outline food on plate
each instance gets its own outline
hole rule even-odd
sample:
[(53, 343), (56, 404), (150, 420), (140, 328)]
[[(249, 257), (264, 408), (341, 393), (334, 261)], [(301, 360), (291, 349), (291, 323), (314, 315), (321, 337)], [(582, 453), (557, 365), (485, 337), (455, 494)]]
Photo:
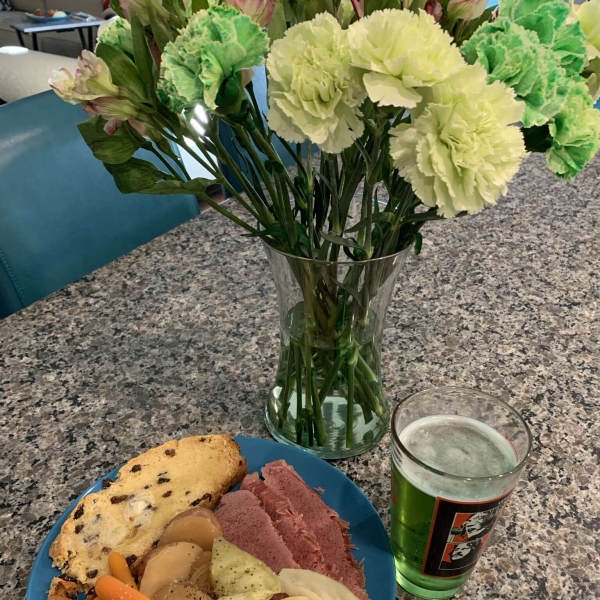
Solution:
[(212, 600), (211, 596), (208, 595), (190, 585), (173, 583), (162, 589), (153, 596), (152, 600)]
[(64, 574), (77, 580), (81, 589), (86, 591), (93, 586), (96, 578), (109, 573), (108, 556), (113, 550), (122, 554), (133, 571), (140, 565), (142, 559), (160, 539), (166, 527), (177, 515), (195, 507), (214, 508), (228, 489), (241, 481), (247, 470), (247, 462), (240, 454), (238, 446), (229, 435), (191, 437), (170, 441), (131, 460), (120, 469), (115, 483), (107, 481), (106, 489), (83, 498), (64, 524), (49, 551), (54, 563)]
[(115, 578), (109, 575), (103, 575), (96, 581), (95, 588), (95, 593), (98, 599), (99, 600), (149, 600), (147, 596), (132, 588)]
[(282, 591), (278, 576), (262, 561), (222, 538), (218, 538), (214, 542), (211, 565), (211, 575), (214, 586), (214, 590), (217, 596), (230, 596), (252, 592), (264, 592), (273, 595)]
[(249, 491), (255, 495), (262, 505), (280, 534), (284, 543), (292, 554), (295, 561), (302, 569), (319, 570), (325, 563), (322, 550), (313, 532), (309, 530), (302, 516), (294, 507), (289, 499), (284, 495), (279, 493), (260, 479), (258, 473), (253, 473), (245, 476), (240, 489)]
[(59, 577), (55, 577), (52, 581), (48, 597), (48, 600), (76, 600), (77, 596), (77, 585), (75, 582), (67, 581)]
[(184, 512), (176, 516), (169, 522), (159, 540), (159, 546), (173, 542), (184, 541), (190, 542), (198, 545), (204, 550), (211, 551), (214, 539), (218, 537), (222, 537), (223, 533), (219, 520), (213, 512), (208, 509), (201, 507), (197, 507)]
[(267, 464), (261, 469), (266, 485), (279, 494), (288, 498), (295, 509), (303, 518), (307, 529), (313, 533), (322, 551), (326, 567), (322, 573), (341, 582), (347, 587), (361, 600), (368, 598), (365, 591), (365, 579), (364, 572), (351, 553), (351, 541), (348, 532), (349, 524), (341, 519), (338, 514), (325, 503), (318, 492), (307, 485), (293, 468), (284, 461), (280, 460)]
[(280, 574), (281, 591), (291, 597), (298, 596), (302, 596), (310, 598), (310, 600), (357, 600), (357, 597), (343, 584), (327, 576), (308, 570), (301, 570), (283, 569)]
[(172, 583), (181, 583), (186, 582), (192, 573), (196, 562), (200, 555), (204, 553), (201, 547), (187, 542), (177, 542), (154, 549), (145, 559), (143, 571), (138, 577), (140, 582), (139, 587), (140, 592), (151, 598), (156, 592)]
[(108, 557), (108, 562), (111, 575), (117, 579), (135, 589), (137, 589), (137, 586), (124, 556), (118, 552), (111, 552)]
[(204, 551), (198, 558), (193, 567), (193, 569), (188, 579), (188, 584), (203, 592), (212, 593), (213, 589), (213, 585), (210, 573), (210, 569), (212, 556), (212, 552)]
[(256, 496), (246, 489), (225, 494), (216, 513), (223, 529), (224, 538), (236, 546), (265, 562), (271, 569), (277, 573), (283, 568), (298, 568), (299, 566), (294, 560), (293, 555), (284, 542), (269, 516)]
[(33, 16), (45, 18), (62, 18), (66, 16), (66, 12), (54, 9), (47, 10), (39, 9), (39, 8), (34, 11)]

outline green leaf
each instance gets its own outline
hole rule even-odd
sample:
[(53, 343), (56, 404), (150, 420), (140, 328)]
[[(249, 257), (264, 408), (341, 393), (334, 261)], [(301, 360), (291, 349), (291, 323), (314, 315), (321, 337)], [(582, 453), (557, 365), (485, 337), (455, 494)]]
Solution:
[[(387, 212), (378, 212), (380, 213), (373, 214), (371, 219), (372, 223), (376, 224), (379, 222), (387, 222), (391, 223), (394, 217), (391, 213)], [(352, 233), (357, 232), (364, 228), (368, 224), (369, 220), (366, 218), (360, 221), (350, 228), (346, 229), (346, 233)]]
[(114, 83), (126, 89), (135, 97), (142, 101), (147, 101), (145, 85), (134, 63), (125, 53), (113, 46), (101, 43), (97, 47), (95, 53), (107, 63)]
[(146, 36), (145, 29), (135, 12), (131, 12), (131, 27), (134, 55), (135, 65), (145, 85), (147, 98), (151, 98), (155, 92), (155, 80), (154, 73), (156, 69), (151, 55)]
[(153, 36), (161, 52), (163, 51), (167, 43), (173, 41), (175, 36), (173, 36), (171, 30), (157, 14), (153, 2), (148, 2), (148, 13)]
[(191, 10), (192, 14), (193, 14), (201, 10), (206, 10), (210, 7), (209, 6), (208, 0), (192, 0), (191, 6)]
[(321, 236), (326, 240), (332, 243), (340, 246), (344, 246), (354, 248), (362, 249), (360, 245), (355, 241), (351, 239), (347, 239), (339, 237), (329, 233), (321, 232)]
[(110, 0), (110, 7), (116, 14), (122, 18), (126, 18), (121, 8), (120, 4), (120, 0)]
[(95, 141), (108, 137), (108, 135), (104, 130), (104, 126), (107, 122), (102, 117), (96, 116), (77, 125), (81, 135), (88, 146)]
[(111, 164), (105, 164), (106, 169), (110, 172), (114, 179), (118, 189), (124, 194), (145, 192), (146, 190), (151, 189), (160, 181), (173, 179), (171, 175), (163, 172), (150, 162), (135, 158), (131, 158), (123, 163), (115, 165)]
[(401, 0), (364, 0), (364, 4), (365, 16), (369, 16), (374, 12), (379, 10), (390, 9), (398, 9), (402, 8), (402, 4)]
[(209, 185), (213, 185), (218, 182), (214, 180), (210, 180), (202, 178), (196, 178), (186, 182), (180, 181), (175, 179), (171, 179), (158, 182), (147, 188), (139, 191), (142, 193), (152, 195), (164, 195), (187, 194), (198, 195), (204, 193)]
[(271, 21), (268, 26), (267, 32), (271, 43), (284, 37), (287, 27), (285, 12), (283, 2), (280, 0), (276, 4)]
[(126, 124), (124, 124), (112, 135), (108, 135), (102, 139), (98, 139), (88, 144), (96, 158), (107, 164), (120, 164), (129, 160), (142, 145), (131, 135)]

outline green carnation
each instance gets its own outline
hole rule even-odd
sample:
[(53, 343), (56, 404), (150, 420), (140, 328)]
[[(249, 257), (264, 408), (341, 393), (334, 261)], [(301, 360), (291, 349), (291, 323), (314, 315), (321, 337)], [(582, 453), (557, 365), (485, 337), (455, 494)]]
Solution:
[(122, 51), (133, 58), (133, 44), (131, 32), (131, 27), (128, 21), (123, 18), (119, 17), (110, 22), (110, 24), (102, 30), (98, 37), (98, 42), (112, 46)]
[(458, 72), (465, 64), (458, 49), (452, 42), (452, 38), (435, 21), (434, 17), (421, 10), (418, 14), (407, 10), (386, 9), (376, 11), (369, 16), (358, 20), (349, 27), (348, 32), (352, 65), (363, 71), (363, 82), (370, 99), (379, 105), (412, 108), (421, 100), (420, 88), (431, 86)]
[(507, 184), (518, 171), (522, 160), (526, 154), (523, 137), (516, 123), (522, 119), (523, 104), (516, 101), (512, 90), (500, 82), (487, 83), (486, 71), (479, 65), (465, 67), (455, 75), (436, 85), (422, 90), (423, 100), (411, 113), (412, 123), (399, 125), (391, 130), (390, 153), (401, 176), (410, 182), (417, 197), (427, 206), (437, 206), (439, 215), (451, 218), (463, 210), (471, 214), (479, 212), (487, 205), (494, 205), (498, 197), (507, 193)]
[(335, 18), (327, 13), (321, 13), (310, 21), (300, 23), (289, 29), (283, 38), (273, 43), (267, 62), (267, 69), (269, 76), (269, 109), (268, 120), (270, 128), (287, 141), (299, 143), (308, 138), (325, 152), (338, 153), (351, 145), (356, 138), (362, 135), (364, 127), (359, 108), (366, 95), (358, 71), (350, 67), (350, 53), (347, 31), (343, 30)]
[(600, 111), (593, 108), (592, 101), (585, 83), (581, 80), (571, 85), (563, 110), (556, 115), (549, 125), (549, 131), (552, 138), (552, 146), (546, 151), (546, 161), (550, 169), (558, 176), (565, 179), (574, 178), (595, 155), (600, 148)]
[(563, 107), (568, 85), (568, 79), (564, 70), (560, 65), (558, 56), (548, 47), (540, 43), (536, 34), (502, 17), (492, 23), (487, 23), (478, 29), (474, 36), (460, 48), (469, 64), (480, 63), (489, 74), (488, 81), (501, 81), (516, 91), (517, 99), (526, 103), (522, 122), (525, 128), (543, 125)]
[(264, 63), (263, 56), (268, 48), (268, 38), (261, 28), (247, 16), (232, 7), (216, 6), (195, 13), (175, 41), (167, 44), (163, 54), (157, 92), (162, 102), (175, 112), (192, 107), (200, 103), (214, 110), (238, 105), (242, 97), (241, 71)]
[(550, 47), (557, 53), (561, 65), (566, 71), (568, 75), (577, 75), (581, 73), (586, 59), (585, 37), (578, 23), (567, 23), (571, 10), (568, 4), (562, 0), (503, 0), (500, 4), (500, 16), (505, 17), (528, 30), (535, 32), (542, 43)]

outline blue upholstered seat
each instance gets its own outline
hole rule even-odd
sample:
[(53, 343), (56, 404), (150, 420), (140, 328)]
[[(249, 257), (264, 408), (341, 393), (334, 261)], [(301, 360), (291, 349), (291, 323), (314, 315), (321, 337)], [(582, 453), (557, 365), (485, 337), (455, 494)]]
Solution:
[(0, 107), (0, 317), (5, 317), (76, 280), (94, 270), (199, 214), (196, 198), (189, 196), (122, 195), (101, 163), (95, 159), (81, 137), (76, 125), (87, 117), (80, 107), (64, 103), (50, 91)]

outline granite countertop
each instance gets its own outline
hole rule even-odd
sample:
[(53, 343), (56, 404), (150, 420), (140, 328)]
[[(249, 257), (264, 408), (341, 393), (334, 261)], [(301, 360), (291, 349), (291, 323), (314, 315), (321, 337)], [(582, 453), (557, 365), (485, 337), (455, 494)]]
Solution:
[[(31, 566), (44, 535), (71, 500), (97, 478), (141, 451), (173, 437), (212, 432), (268, 436), (261, 414), (275, 374), (278, 347), (275, 291), (262, 250), (221, 216), (211, 212), (186, 224), (0, 323), (0, 594), (4, 600), (22, 599)], [(427, 226), (422, 256), (410, 258), (396, 288), (384, 343), (384, 381), (390, 402), (433, 385), (473, 386), (506, 400), (524, 415), (534, 434), (533, 456), (494, 535), (495, 539), (459, 599), (585, 599), (600, 597), (600, 160), (596, 160), (576, 182), (555, 181), (538, 158), (531, 158), (512, 185), (509, 196), (481, 215)], [(378, 448), (360, 457), (335, 463), (365, 491), (387, 524), (390, 474), (388, 437)]]

